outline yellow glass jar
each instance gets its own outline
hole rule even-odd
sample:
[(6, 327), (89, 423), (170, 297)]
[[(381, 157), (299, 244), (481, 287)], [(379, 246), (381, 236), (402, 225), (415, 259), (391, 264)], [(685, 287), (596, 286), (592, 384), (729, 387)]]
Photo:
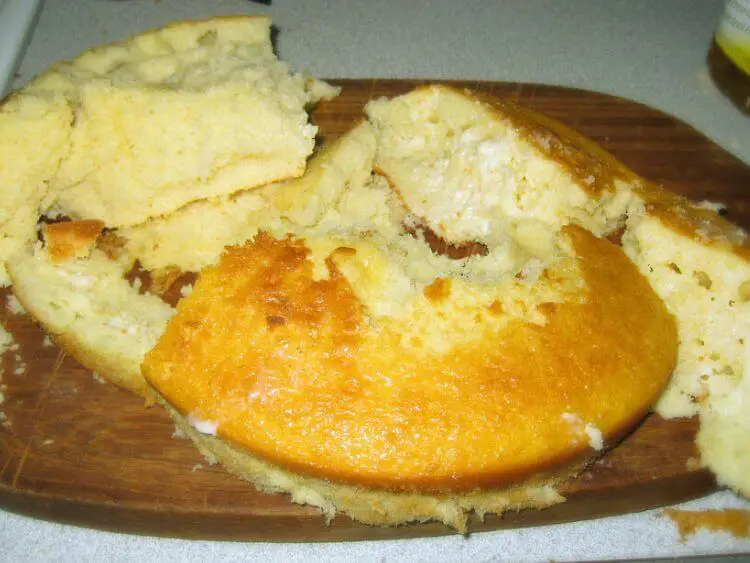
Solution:
[(727, 0), (725, 9), (720, 21), (708, 56), (708, 66), (712, 78), (720, 90), (741, 110), (746, 114), (750, 114), (750, 0)]

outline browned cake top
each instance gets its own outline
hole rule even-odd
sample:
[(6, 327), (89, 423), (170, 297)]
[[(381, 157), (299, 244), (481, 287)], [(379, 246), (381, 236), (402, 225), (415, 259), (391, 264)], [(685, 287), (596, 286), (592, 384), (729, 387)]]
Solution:
[[(347, 279), (338, 270), (332, 257), (328, 259), (329, 278), (316, 280), (305, 243), (289, 238), (280, 242), (263, 234), (244, 246), (229, 248), (218, 265), (203, 270), (193, 292), (178, 305), (178, 313), (143, 365), (144, 375), (166, 399), (204, 431), (213, 431), (262, 458), (298, 472), (341, 482), (396, 489), (457, 490), (504, 485), (591, 455), (600, 438), (609, 443), (640, 419), (661, 391), (675, 362), (677, 339), (674, 321), (648, 284), (616, 246), (577, 227), (566, 228), (587, 288), (564, 304), (543, 303), (546, 324), (511, 321), (501, 330), (489, 329), (446, 354), (403, 347), (397, 334), (374, 327)], [(440, 297), (452, 287), (439, 281), (440, 288), (427, 288)], [(354, 249), (342, 248), (336, 251), (350, 255)]]

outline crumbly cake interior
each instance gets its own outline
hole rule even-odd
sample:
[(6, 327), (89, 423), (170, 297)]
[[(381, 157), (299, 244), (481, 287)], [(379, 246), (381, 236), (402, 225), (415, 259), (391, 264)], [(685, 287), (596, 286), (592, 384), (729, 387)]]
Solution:
[(315, 276), (314, 244), (291, 238), (277, 240), (263, 234), (247, 245), (228, 248), (218, 265), (204, 269), (193, 291), (178, 306), (178, 312), (155, 348), (148, 353), (142, 367), (145, 378), (172, 404), (202, 427), (280, 465), (340, 482), (407, 490), (440, 491), (497, 488), (542, 469), (585, 457), (615, 439), (646, 411), (661, 390), (673, 367), (677, 343), (673, 320), (646, 282), (618, 247), (574, 226), (561, 235), (570, 244), (557, 263), (532, 280), (510, 276), (479, 286), (458, 278), (439, 278), (418, 292), (408, 294), (409, 280), (383, 252), (364, 242), (351, 246), (326, 238), (325, 276)]
[(532, 256), (543, 259), (553, 246), (553, 238), (563, 225), (574, 222), (599, 235), (607, 234), (620, 226), (627, 198), (613, 190), (592, 194), (595, 175), (578, 179), (556, 161), (543, 155), (550, 142), (541, 134), (536, 137), (538, 146), (531, 142), (507, 115), (500, 114), (490, 105), (463, 93), (440, 87), (426, 87), (395, 100), (377, 100), (368, 104), (366, 112), (377, 130), (378, 148), (375, 166), (391, 179), (395, 189), (411, 211), (440, 236), (449, 242), (480, 241), (493, 248), (514, 243)]
[[(701, 208), (685, 216), (679, 205), (671, 209), (677, 217), (646, 213), (640, 202), (633, 209), (623, 239), (623, 249), (644, 274), (676, 319), (680, 336), (677, 365), (667, 388), (655, 406), (655, 411), (666, 418), (700, 415), (701, 424), (697, 441), (703, 463), (715, 473), (719, 481), (746, 496), (750, 496), (750, 450), (747, 439), (750, 429), (750, 306), (750, 266), (746, 235), (740, 230)], [(694, 223), (685, 231), (686, 216)], [(679, 230), (675, 226), (676, 219), (681, 224)]]
[(0, 154), (4, 155), (0, 161), (0, 288), (10, 284), (5, 265), (7, 259), (34, 241), (36, 237), (40, 206), (48, 188), (49, 179), (58, 168), (65, 147), (69, 141), (71, 123), (74, 113), (61, 95), (41, 96), (12, 96), (0, 108)]

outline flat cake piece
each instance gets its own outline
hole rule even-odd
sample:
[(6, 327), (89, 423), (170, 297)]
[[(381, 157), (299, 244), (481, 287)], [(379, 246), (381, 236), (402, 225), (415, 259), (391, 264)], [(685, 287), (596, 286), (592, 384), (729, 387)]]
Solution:
[(64, 94), (76, 113), (68, 153), (50, 183), (47, 203), (55, 202), (57, 210), (76, 219), (99, 219), (109, 227), (133, 225), (178, 209), (191, 201), (227, 194), (302, 175), (318, 129), (309, 123), (306, 108), (322, 97), (332, 97), (338, 90), (290, 71), (289, 66), (275, 58), (270, 39), (270, 19), (238, 16), (176, 23), (123, 41), (93, 49), (68, 62), (57, 64), (27, 87), (28, 92)]

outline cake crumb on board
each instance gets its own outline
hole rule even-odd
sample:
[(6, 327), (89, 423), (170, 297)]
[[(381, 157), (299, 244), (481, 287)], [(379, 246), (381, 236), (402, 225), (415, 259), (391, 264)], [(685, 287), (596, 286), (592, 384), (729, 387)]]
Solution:
[(6, 307), (9, 312), (14, 315), (25, 315), (26, 311), (20, 302), (15, 295), (11, 294), (7, 296)]
[[(19, 348), (18, 344), (14, 341), (12, 334), (2, 325), (0, 325), (0, 381), (1, 383), (4, 370), (4, 357), (7, 352), (12, 351), (18, 357), (17, 351)], [(0, 411), (0, 423), (4, 428), (8, 428), (10, 426), (10, 422), (7, 418), (4, 411)], [(3, 391), (7, 388), (3, 386), (0, 392), (0, 403), (4, 402), (6, 397)]]

